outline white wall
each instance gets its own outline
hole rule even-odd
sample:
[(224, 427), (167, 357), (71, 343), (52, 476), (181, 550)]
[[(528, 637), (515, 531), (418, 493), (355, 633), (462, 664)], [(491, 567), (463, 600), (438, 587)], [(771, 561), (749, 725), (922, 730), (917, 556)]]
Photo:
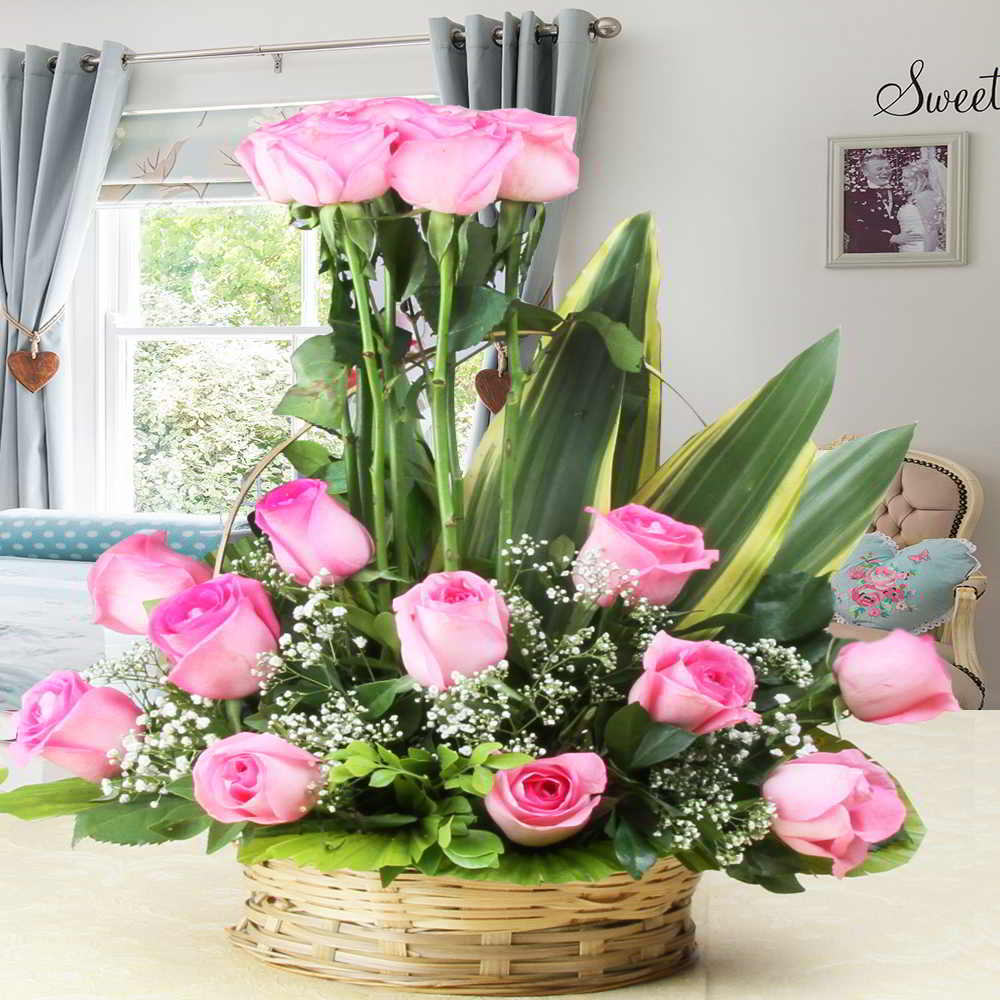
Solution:
[[(885, 82), (904, 79), (912, 59), (926, 59), (925, 82), (937, 89), (973, 86), (1000, 61), (1000, 7), (992, 0), (812, 0), (664, 2), (657, 0), (614, 0), (594, 13), (616, 15), (624, 24), (623, 36), (605, 44), (583, 159), (584, 179), (564, 245), (560, 276), (571, 276), (618, 218), (651, 208), (660, 222), (665, 276), (662, 312), (669, 375), (706, 414), (713, 415), (749, 392), (807, 343), (838, 325), (844, 332), (843, 373), (819, 440), (918, 419), (917, 445), (968, 463), (982, 478), (988, 500), (977, 538), (985, 568), (1000, 580), (1000, 479), (996, 320), (1000, 262), (1000, 185), (994, 165), (1000, 152), (1000, 114), (920, 114), (908, 119), (873, 118), (875, 90)], [(827, 136), (963, 130), (972, 132), (969, 266), (828, 271), (824, 266)], [(138, 50), (422, 32), (429, 14), (465, 15), (463, 5), (432, 0), (385, 0), (349, 6), (317, 0), (287, 0), (279, 5), (177, 0), (163, 10), (121, 0), (37, 0), (32, 4), (4, 4), (0, 45), (117, 39)], [(425, 92), (433, 87), (425, 49), (287, 57), (285, 75), (276, 78), (264, 59), (138, 68), (133, 98), (144, 107), (236, 102), (370, 92), (373, 66), (398, 90)], [(986, 667), (1000, 691), (1000, 618), (995, 597), (985, 598), (979, 636)], [(695, 429), (690, 417), (674, 406), (667, 414), (669, 444)], [(497, 15), (501, 6), (470, 9)]]

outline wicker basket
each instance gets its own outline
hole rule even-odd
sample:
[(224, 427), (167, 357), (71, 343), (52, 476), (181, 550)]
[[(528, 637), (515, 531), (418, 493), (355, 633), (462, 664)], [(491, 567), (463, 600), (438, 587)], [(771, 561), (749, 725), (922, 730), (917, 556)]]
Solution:
[(688, 965), (695, 956), (694, 927), (689, 915), (690, 900), (699, 878), (670, 857), (659, 861), (639, 882), (622, 873), (596, 883), (555, 884), (532, 887), (404, 874), (383, 889), (377, 874), (343, 870), (324, 873), (281, 860), (244, 868), (253, 889), (242, 922), (229, 932), (233, 942), (264, 963), (311, 976), (365, 986), (470, 995), (546, 995), (600, 991), (666, 976)]

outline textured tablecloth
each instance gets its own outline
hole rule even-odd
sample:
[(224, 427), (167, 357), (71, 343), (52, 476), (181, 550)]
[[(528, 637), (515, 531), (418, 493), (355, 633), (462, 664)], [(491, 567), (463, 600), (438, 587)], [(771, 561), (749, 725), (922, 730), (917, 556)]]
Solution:
[[(958, 1000), (988, 1000), (1000, 991), (1000, 712), (952, 714), (921, 726), (845, 726), (845, 733), (892, 770), (906, 786), (930, 829), (923, 848), (909, 867), (860, 880), (806, 879), (806, 893), (778, 897), (709, 873), (696, 894), (695, 913), (701, 950), (701, 963), (673, 979), (604, 994), (620, 1000), (919, 1000), (944, 996)], [(196, 843), (126, 849), (87, 842), (70, 851), (67, 819), (22, 823), (0, 816), (0, 997), (7, 1000), (356, 1000), (367, 997), (400, 998), (405, 994), (353, 989), (270, 970), (229, 946), (221, 928), (238, 917), (244, 888), (230, 852), (205, 858)]]

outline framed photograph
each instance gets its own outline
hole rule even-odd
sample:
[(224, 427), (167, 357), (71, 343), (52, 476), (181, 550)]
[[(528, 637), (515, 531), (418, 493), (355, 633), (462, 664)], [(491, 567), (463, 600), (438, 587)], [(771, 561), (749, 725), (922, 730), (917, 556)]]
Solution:
[(941, 134), (833, 138), (829, 140), (829, 209), (827, 266), (834, 267), (966, 264), (967, 168), (968, 132)]

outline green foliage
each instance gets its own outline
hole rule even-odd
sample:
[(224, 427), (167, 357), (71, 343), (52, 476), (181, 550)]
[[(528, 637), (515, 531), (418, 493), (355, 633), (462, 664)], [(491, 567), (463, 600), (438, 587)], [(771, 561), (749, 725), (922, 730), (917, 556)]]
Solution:
[[(19, 819), (28, 820), (80, 813), (93, 809), (98, 805), (97, 800), (100, 796), (100, 788), (94, 784), (78, 778), (71, 778), (37, 785), (28, 785), (0, 795), (0, 813), (12, 815)], [(4, 769), (1, 781), (8, 775)]]
[(792, 642), (826, 628), (833, 618), (833, 595), (827, 576), (815, 577), (803, 572), (766, 574), (741, 610), (746, 617), (745, 624), (728, 627), (727, 634), (735, 638), (746, 640), (768, 637), (781, 642)]
[(303, 343), (292, 355), (292, 365), (296, 381), (287, 391), (275, 410), (278, 415), (293, 416), (330, 431), (335, 431), (339, 429), (343, 412), (343, 400), (336, 387), (336, 381), (343, 367), (335, 358), (334, 339), (332, 333), (313, 337)]
[(665, 762), (685, 750), (697, 738), (695, 734), (666, 723), (656, 723), (642, 706), (632, 703), (620, 708), (609, 718), (604, 731), (604, 740), (612, 760), (624, 770), (642, 769)]

